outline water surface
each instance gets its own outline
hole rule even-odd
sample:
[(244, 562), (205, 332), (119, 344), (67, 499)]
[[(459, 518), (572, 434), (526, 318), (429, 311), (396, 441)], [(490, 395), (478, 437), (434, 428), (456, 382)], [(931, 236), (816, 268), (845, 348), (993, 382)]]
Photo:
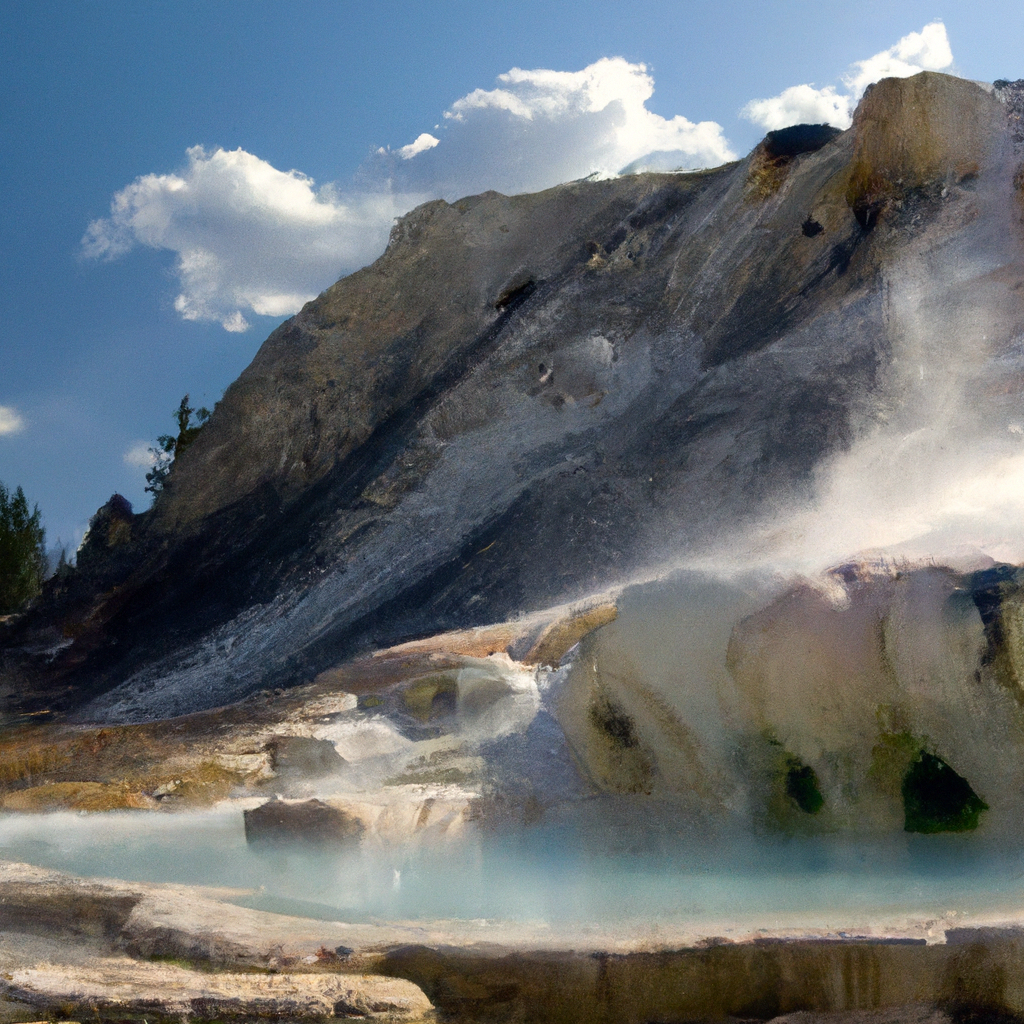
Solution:
[(901, 836), (876, 844), (830, 839), (779, 839), (738, 835), (655, 843), (648, 849), (597, 848), (569, 828), (535, 828), (501, 836), (475, 835), (431, 849), (383, 845), (368, 839), (355, 847), (322, 853), (294, 848), (258, 850), (246, 845), (241, 810), (233, 808), (202, 812), (0, 815), (0, 857), (87, 876), (236, 887), (254, 890), (238, 902), (260, 909), (335, 920), (406, 919), (493, 919), (568, 924), (747, 921), (768, 929), (792, 924), (794, 915), (809, 926), (839, 929), (870, 920), (996, 913), (1002, 908), (1024, 905), (1024, 857), (965, 836)]

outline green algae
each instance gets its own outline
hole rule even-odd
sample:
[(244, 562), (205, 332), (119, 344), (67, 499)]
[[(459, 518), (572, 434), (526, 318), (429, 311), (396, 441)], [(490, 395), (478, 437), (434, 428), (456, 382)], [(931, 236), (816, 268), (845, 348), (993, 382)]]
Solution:
[(927, 834), (972, 831), (978, 827), (980, 814), (989, 807), (974, 791), (966, 779), (961, 776), (942, 758), (929, 751), (927, 737), (915, 735), (907, 729), (897, 731), (882, 731), (878, 742), (872, 749), (868, 775), (881, 791), (904, 802), (904, 831)]
[[(814, 768), (797, 755), (786, 749), (785, 745), (769, 732), (763, 735), (771, 753), (768, 767), (769, 789), (767, 796), (767, 809), (768, 820), (773, 828), (786, 832), (801, 833), (805, 831), (810, 819), (820, 814), (826, 805), (819, 777)], [(821, 826), (816, 824), (813, 831), (818, 831)]]
[(974, 831), (978, 826), (981, 812), (988, 809), (988, 805), (975, 793), (970, 784), (941, 758), (922, 750), (903, 778), (902, 791), (905, 813), (905, 832), (929, 833)]
[(818, 814), (824, 805), (824, 798), (821, 792), (818, 777), (812, 766), (801, 763), (798, 758), (792, 757), (786, 775), (786, 793), (805, 814)]

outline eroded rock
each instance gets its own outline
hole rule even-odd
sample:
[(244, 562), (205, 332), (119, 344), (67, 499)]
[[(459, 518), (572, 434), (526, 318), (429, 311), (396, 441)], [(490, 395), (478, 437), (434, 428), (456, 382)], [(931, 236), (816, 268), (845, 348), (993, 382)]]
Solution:
[(977, 176), (985, 166), (989, 166), (1005, 130), (1005, 115), (997, 100), (973, 83), (925, 71), (908, 79), (885, 79), (870, 86), (856, 112), (853, 129), (856, 141), (847, 194), (850, 205), (864, 229), (872, 228), (881, 210), (918, 190), (933, 188), (936, 192), (949, 185)]

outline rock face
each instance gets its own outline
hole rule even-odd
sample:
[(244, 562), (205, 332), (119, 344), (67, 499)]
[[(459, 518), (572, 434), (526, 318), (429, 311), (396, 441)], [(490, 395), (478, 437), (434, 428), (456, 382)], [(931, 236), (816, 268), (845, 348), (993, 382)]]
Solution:
[(983, 166), (992, 166), (993, 151), (1005, 129), (1006, 113), (995, 101), (979, 103), (976, 84), (935, 75), (919, 75), (907, 80), (886, 79), (872, 87), (857, 111), (854, 131), (856, 142), (847, 194), (852, 210), (865, 227), (874, 221), (881, 210), (920, 190), (939, 189), (977, 177)]
[(316, 777), (335, 774), (343, 769), (346, 763), (329, 741), (300, 736), (277, 736), (268, 743), (271, 769), (279, 774)]
[(914, 569), (846, 565), (825, 581), (802, 582), (767, 601), (751, 586), (690, 573), (623, 593), (617, 621), (585, 638), (554, 704), (556, 716), (584, 774), (605, 793), (648, 797), (713, 819), (744, 812), (757, 830), (807, 835), (971, 832), (1015, 846), (1020, 842), (1024, 786), (1024, 645), (1020, 641), (1024, 572), (1005, 565), (967, 572), (932, 566)]
[[(271, 335), (178, 463), (155, 508), (120, 530), (116, 550), (52, 589), (48, 603), (6, 631), (12, 708), (84, 708), (87, 718), (155, 718), (222, 704), (259, 688), (300, 683), (357, 652), (448, 630), (472, 628), (592, 594), (717, 543), (725, 536), (810, 497), (822, 467), (882, 428), (908, 430), (926, 398), (939, 408), (950, 394), (906, 375), (912, 365), (966, 367), (986, 395), (1006, 394), (1020, 368), (1013, 344), (1024, 318), (1013, 105), (971, 83), (929, 73), (877, 84), (866, 96), (849, 133), (805, 132), (767, 140), (743, 161), (700, 174), (650, 174), (572, 183), (530, 196), (485, 195), (422, 206), (401, 220), (378, 262), (338, 282)], [(644, 768), (622, 768), (642, 788)]]

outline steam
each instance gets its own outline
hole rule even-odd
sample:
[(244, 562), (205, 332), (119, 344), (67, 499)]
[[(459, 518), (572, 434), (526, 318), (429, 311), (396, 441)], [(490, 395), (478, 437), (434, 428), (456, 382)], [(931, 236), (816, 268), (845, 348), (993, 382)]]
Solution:
[(15, 408), (8, 406), (0, 406), (0, 436), (18, 433), (24, 428), (24, 420)]
[(1024, 257), (1008, 209), (1013, 161), (1008, 155), (1001, 164), (985, 170), (956, 225), (942, 218), (888, 264), (884, 284), (886, 329), (892, 350), (891, 367), (880, 397), (882, 410), (856, 424), (856, 440), (848, 451), (819, 466), (810, 499), (789, 501), (754, 529), (721, 541), (702, 565), (769, 568), (784, 574), (812, 574), (849, 559), (935, 561), (967, 567), (992, 560), (1024, 561), (1024, 417), (1019, 370), (1024, 354), (1024, 298), (1015, 286)]

